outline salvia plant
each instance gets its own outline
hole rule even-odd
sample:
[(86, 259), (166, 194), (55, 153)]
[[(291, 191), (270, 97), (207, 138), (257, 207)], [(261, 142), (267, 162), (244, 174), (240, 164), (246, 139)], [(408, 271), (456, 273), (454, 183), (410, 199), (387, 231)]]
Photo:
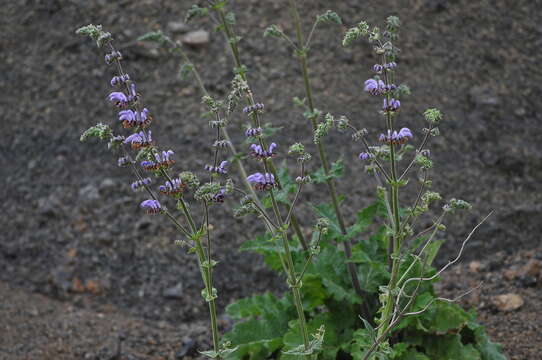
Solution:
[[(232, 79), (228, 94), (222, 99), (214, 98), (206, 89), (202, 77), (181, 44), (161, 32), (149, 32), (138, 40), (157, 42), (182, 59), (179, 75), (183, 79), (192, 74), (200, 89), (214, 139), (212, 155), (205, 167), (191, 172), (178, 168), (174, 151), (159, 146), (157, 135), (151, 133), (153, 111), (147, 109), (132, 77), (124, 70), (122, 54), (114, 47), (113, 36), (98, 25), (84, 26), (76, 32), (91, 37), (105, 53), (105, 63), (112, 68), (111, 90), (106, 100), (118, 110), (116, 125), (97, 124), (84, 132), (80, 140), (96, 137), (104, 141), (118, 156), (118, 165), (129, 169), (135, 178), (130, 188), (147, 196), (140, 204), (142, 211), (167, 217), (185, 239), (178, 244), (185, 245), (198, 261), (203, 285), (202, 296), (209, 309), (211, 350), (201, 351), (204, 356), (220, 359), (304, 358), (309, 359), (468, 359), (505, 360), (499, 346), (489, 340), (474, 311), (466, 312), (455, 302), (473, 289), (450, 299), (439, 297), (433, 289), (441, 274), (460, 259), (470, 238), (485, 219), (476, 226), (461, 243), (456, 256), (440, 269), (432, 265), (443, 241), (444, 223), (455, 211), (470, 209), (471, 204), (459, 199), (444, 200), (432, 187), (431, 174), (434, 164), (429, 148), (431, 138), (440, 135), (439, 127), (445, 116), (436, 108), (428, 108), (419, 121), (421, 129), (409, 129), (400, 118), (402, 102), (410, 93), (409, 87), (399, 82), (398, 17), (390, 16), (380, 28), (362, 21), (344, 33), (343, 46), (352, 46), (359, 41), (368, 41), (379, 61), (370, 68), (374, 74), (360, 89), (360, 96), (374, 97), (375, 115), (381, 118), (379, 129), (359, 128), (344, 115), (327, 113), (319, 109), (313, 96), (309, 67), (312, 39), (323, 24), (343, 24), (338, 14), (330, 10), (316, 17), (308, 35), (304, 34), (295, 0), (289, 0), (288, 5), (295, 34), (291, 37), (277, 25), (270, 25), (262, 35), (276, 38), (291, 47), (301, 69), (304, 97), (293, 99), (307, 121), (307, 141), (313, 141), (317, 154), (313, 157), (302, 143), (280, 144), (269, 120), (264, 120), (265, 104), (252, 90), (247, 67), (240, 61), (241, 37), (236, 34), (234, 13), (227, 10), (227, 1), (214, 0), (203, 6), (194, 5), (188, 12), (186, 21), (209, 16), (226, 39), (233, 62)], [(268, 292), (230, 303), (225, 312), (237, 322), (229, 332), (220, 335), (217, 322), (216, 289), (213, 284), (213, 240), (209, 218), (234, 199), (240, 203), (233, 208), (235, 217), (249, 216), (261, 221), (261, 233), (251, 235), (238, 251), (253, 251), (262, 255), (267, 265), (283, 277), (289, 290), (280, 298)], [(326, 149), (326, 135), (337, 130), (350, 137), (361, 151), (352, 167), (358, 172), (361, 168), (375, 183), (375, 201), (352, 216), (345, 217), (341, 205), (345, 197), (338, 194), (335, 183), (344, 176), (344, 162), (330, 162)], [(301, 230), (301, 221), (296, 214), (301, 193), (309, 186), (325, 186), (330, 202), (313, 204), (312, 234), (308, 235)], [(234, 145), (227, 129), (231, 118), (240, 116), (246, 118), (245, 143)], [(408, 185), (417, 186), (416, 197), (412, 204), (401, 204), (401, 190)], [(276, 164), (279, 157), (295, 163), (294, 172)], [(420, 228), (420, 217), (431, 218), (432, 226)], [(259, 168), (257, 172), (247, 173), (246, 166)], [(441, 213), (433, 219), (428, 210), (439, 211)]]

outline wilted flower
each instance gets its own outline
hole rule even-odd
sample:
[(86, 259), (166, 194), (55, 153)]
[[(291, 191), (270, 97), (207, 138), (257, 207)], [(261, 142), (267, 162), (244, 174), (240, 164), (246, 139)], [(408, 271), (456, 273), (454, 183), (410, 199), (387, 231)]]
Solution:
[(158, 213), (162, 210), (161, 205), (158, 200), (153, 200), (149, 199), (142, 202), (141, 201), (140, 207), (144, 209), (145, 209), (148, 214), (154, 214)]
[(151, 135), (151, 131), (149, 131), (147, 135), (143, 132), (145, 131), (140, 131), (129, 136), (124, 140), (124, 144), (130, 144), (133, 149), (138, 149), (142, 147), (146, 147), (151, 145), (152, 141)]
[(256, 190), (266, 190), (271, 189), (276, 186), (275, 179), (273, 175), (274, 174), (267, 173), (263, 174), (258, 172), (251, 175), (247, 177), (247, 181), (253, 185)]
[(139, 190), (145, 185), (150, 185), (152, 181), (149, 177), (143, 179), (135, 181), (131, 185), (132, 190), (135, 191)]
[(222, 174), (227, 174), (227, 171), (228, 161), (222, 161), (219, 166), (205, 165), (205, 170), (209, 171), (210, 172)]
[(275, 148), (276, 149), (277, 148), (277, 144), (272, 142), (269, 146), (267, 151), (263, 149), (261, 145), (253, 144), (249, 147), (252, 149), (251, 155), (252, 155), (257, 158), (262, 159), (268, 158), (276, 156)]

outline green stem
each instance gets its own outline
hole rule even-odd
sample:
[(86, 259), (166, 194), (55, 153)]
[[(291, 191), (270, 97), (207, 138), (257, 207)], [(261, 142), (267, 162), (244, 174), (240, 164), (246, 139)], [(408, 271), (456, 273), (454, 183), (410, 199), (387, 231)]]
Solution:
[[(347, 232), (345, 222), (339, 204), (335, 183), (329, 176), (330, 172), (330, 168), (323, 143), (319, 142), (317, 145), (319, 157), (327, 179), (326, 183), (332, 203), (342, 234), (346, 236)], [(298, 60), (302, 71), (304, 86), (309, 109), (312, 113), (315, 110), (311, 84), (310, 83), (309, 71), (307, 61), (307, 48), (303, 48), (297, 52), (298, 56)], [(347, 266), (355, 292), (359, 296), (364, 299), (361, 312), (362, 316), (370, 321), (370, 313), (367, 301), (369, 296), (362, 288), (358, 277), (356, 265), (348, 261)], [(295, 26), (297, 43), (298, 48), (303, 46), (303, 36), (301, 28), (301, 21), (295, 0), (290, 0), (290, 9)], [(352, 241), (347, 239), (344, 243), (345, 254), (348, 260), (352, 257)], [(317, 127), (317, 122), (315, 118), (311, 116), (311, 123), (314, 131)]]
[[(309, 336), (306, 324), (306, 320), (304, 312), (300, 290), (301, 283), (299, 283), (295, 273), (295, 267), (289, 245), (287, 231), (284, 226), (279, 210), (278, 205), (272, 190), (270, 190), (270, 196), (272, 201), (273, 209), (279, 223), (283, 244), (288, 272), (288, 282), (291, 289), (295, 305), (297, 311), (300, 328), (304, 343), (305, 350), (308, 350), (310, 345)], [(306, 359), (310, 359), (309, 355)]]
[[(248, 175), (235, 147), (228, 132), (226, 127), (220, 127), (221, 134), (227, 142), (229, 148), (235, 160), (234, 162), (236, 165), (240, 175), (243, 183), (245, 187), (249, 192), (257, 203), (261, 205), (258, 195), (250, 184), (246, 179)], [(192, 64), (192, 72), (201, 91), (205, 96), (209, 96), (209, 92), (206, 88), (199, 72), (188, 56), (179, 45), (174, 42), (169, 40), (170, 45), (178, 52), (186, 63)]]
[[(392, 243), (390, 247), (390, 257), (392, 262), (391, 275), (388, 287), (388, 294), (383, 312), (381, 317), (382, 323), (378, 333), (379, 337), (384, 334), (389, 326), (390, 316), (393, 310), (394, 298), (393, 293), (397, 284), (397, 279), (400, 265), (401, 231), (401, 227), (399, 209), (399, 189), (397, 171), (397, 164), (395, 144), (390, 143), (390, 161), (391, 181), (390, 185), (391, 191), (391, 204), (393, 219), (390, 219), (394, 229), (392, 238), (391, 239)], [(387, 112), (387, 126), (389, 131), (393, 132), (393, 120), (391, 112)], [(387, 71), (385, 69), (385, 83), (389, 84)], [(387, 92), (387, 102), (390, 103), (391, 95)], [(386, 59), (383, 55), (383, 64), (386, 64)]]
[[(218, 9), (214, 9), (218, 16), (228, 43), (230, 47), (231, 52), (236, 68), (241, 68), (242, 64), (240, 59), (239, 50), (234, 32), (230, 25), (226, 20), (223, 7)], [(309, 248), (302, 231), (297, 218), (294, 213), (291, 219), (292, 226), (305, 251)], [(255, 103), (254, 98), (250, 92), (246, 97), (246, 101), (248, 105), (254, 105)], [(269, 161), (271, 171), (277, 180), (278, 181), (277, 171), (272, 161)], [(257, 116), (257, 112), (254, 112), (252, 116), (255, 124), (259, 123)], [(248, 83), (247, 75), (241, 71), (240, 75), (244, 81)], [(287, 210), (289, 210), (289, 206), (287, 206)], [(278, 183), (280, 188), (280, 183)]]
[(208, 298), (209, 309), (211, 321), (211, 326), (213, 343), (213, 347), (214, 351), (218, 353), (219, 349), (219, 337), (217, 317), (216, 304), (213, 289), (211, 277), (211, 259), (207, 259), (200, 239), (195, 240), (196, 246), (196, 251), (198, 256), (198, 260), (201, 273), (205, 286)]

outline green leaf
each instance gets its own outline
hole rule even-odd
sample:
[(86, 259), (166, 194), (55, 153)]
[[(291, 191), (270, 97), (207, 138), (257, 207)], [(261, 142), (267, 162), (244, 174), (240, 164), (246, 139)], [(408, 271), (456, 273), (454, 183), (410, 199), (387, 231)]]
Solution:
[[(488, 337), (483, 326), (477, 323), (476, 322), (476, 314), (473, 310), (470, 314), (471, 319), (468, 323), (466, 328), (461, 333), (462, 337), (466, 340), (470, 340), (474, 341), (474, 345), (481, 355), (482, 360), (506, 360), (506, 358), (502, 352), (502, 347), (500, 344), (492, 342)], [(472, 339), (467, 339), (470, 337)]]
[(320, 15), (317, 16), (317, 21), (318, 23), (323, 22), (333, 22), (337, 24), (342, 24), (342, 21), (340, 17), (336, 12), (329, 10), (327, 10), (324, 14)]
[(336, 178), (341, 178), (344, 174), (344, 163), (342, 160), (338, 160), (332, 164), (328, 175), (325, 174), (323, 167), (318, 170), (311, 175), (315, 183), (323, 183), (329, 180)]
[(183, 63), (180, 68), (179, 71), (178, 75), (179, 79), (183, 81), (187, 79), (188, 75), (192, 72), (194, 68), (193, 64), (189, 63)]
[(192, 20), (192, 19), (204, 17), (208, 15), (208, 9), (204, 7), (201, 7), (197, 5), (191, 5), (193, 6), (189, 9), (185, 18), (185, 22), (188, 22)]
[(302, 293), (303, 303), (303, 307), (306, 311), (310, 311), (321, 305), (323, 305), (325, 300), (329, 297), (323, 285), (319, 276), (312, 274), (305, 274), (302, 280), (303, 285), (301, 289)]
[(235, 324), (232, 330), (224, 335), (224, 339), (238, 346), (237, 351), (228, 355), (227, 359), (264, 359), (283, 346), (282, 337), (287, 330), (289, 321), (295, 317), (295, 310), (289, 297), (285, 297), (278, 299), (273, 295), (268, 293), (263, 295), (257, 295), (253, 297), (241, 300), (227, 307), (226, 312), (231, 316), (237, 319), (249, 317), (246, 321), (240, 322)]
[(346, 259), (344, 253), (338, 249), (333, 245), (331, 246), (325, 246), (321, 252), (313, 263), (314, 273), (320, 276), (323, 284), (329, 293), (331, 297), (337, 301), (342, 302), (346, 301), (351, 304), (357, 304), (361, 303), (361, 300), (353, 290), (351, 285), (350, 280), (345, 263)]
[(453, 334), (455, 335), (437, 336), (425, 336), (423, 340), (423, 345), (426, 350), (427, 356), (432, 360), (480, 360), (482, 359), (479, 351), (471, 344), (466, 345), (462, 344), (460, 334)]

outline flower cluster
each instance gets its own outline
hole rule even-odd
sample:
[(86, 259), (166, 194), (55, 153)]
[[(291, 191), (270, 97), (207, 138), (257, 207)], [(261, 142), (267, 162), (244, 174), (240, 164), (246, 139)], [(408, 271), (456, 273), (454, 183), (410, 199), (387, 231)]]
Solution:
[(259, 127), (257, 128), (250, 128), (245, 131), (245, 135), (248, 137), (255, 137), (261, 135), (262, 131), (263, 130)]
[[(403, 144), (407, 142), (408, 138), (412, 138), (413, 136), (409, 128), (402, 128), (399, 132), (395, 131), (388, 130), (387, 134), (381, 134), (379, 137), (379, 141), (389, 144)], [(360, 157), (361, 159), (361, 155), (360, 153)]]
[(361, 152), (358, 157), (359, 157), (360, 160), (366, 160), (370, 159), (374, 157), (373, 154), (366, 152)]
[(139, 180), (136, 181), (131, 184), (131, 187), (133, 191), (137, 191), (141, 189), (145, 185), (149, 186), (152, 182), (152, 181), (149, 177)]
[(227, 172), (228, 161), (222, 161), (219, 166), (205, 165), (205, 170), (206, 170), (212, 173), (225, 174), (227, 174), (228, 170)]
[(177, 179), (173, 179), (170, 181), (166, 181), (164, 185), (160, 185), (159, 187), (159, 191), (164, 194), (169, 195), (174, 195), (182, 193), (184, 191), (185, 185), (180, 179), (176, 178)]
[(373, 71), (378, 74), (381, 74), (383, 70), (391, 70), (393, 69), (398, 65), (394, 62), (390, 62), (383, 65), (379, 64), (375, 64), (373, 67)]
[(268, 190), (274, 188), (276, 185), (274, 175), (270, 173), (267, 173), (263, 174), (258, 172), (258, 173), (251, 174), (251, 175), (247, 177), (247, 181), (251, 184), (253, 185), (256, 190)]
[(251, 113), (257, 111), (262, 111), (264, 108), (264, 104), (260, 103), (256, 103), (256, 104), (244, 107), (243, 110), (244, 113)]
[(172, 158), (174, 153), (171, 149), (167, 151), (162, 151), (162, 153), (155, 153), (154, 155), (155, 161), (145, 160), (141, 162), (141, 166), (146, 170), (152, 171), (153, 170), (157, 170), (161, 168), (166, 168), (174, 164), (175, 161)]
[(150, 199), (148, 200), (144, 200), (140, 205), (141, 208), (145, 209), (148, 214), (154, 214), (158, 213), (162, 211), (161, 203), (157, 200)]
[(147, 108), (143, 108), (142, 112), (129, 109), (127, 110), (121, 110), (118, 114), (118, 119), (122, 124), (124, 128), (131, 128), (136, 126), (147, 127), (150, 123), (152, 119)]
[(149, 131), (146, 135), (144, 131), (140, 131), (129, 136), (124, 140), (124, 144), (128, 144), (135, 150), (145, 147), (151, 146), (152, 144), (152, 140), (151, 131)]
[(400, 107), (400, 101), (393, 98), (390, 98), (389, 102), (385, 97), (383, 100), (383, 111), (386, 112), (393, 112), (397, 111)]
[(274, 150), (278, 147), (276, 143), (271, 143), (268, 148), (267, 150), (264, 150), (261, 145), (253, 144), (250, 146), (251, 150), (252, 150), (251, 155), (259, 159), (264, 159), (274, 157), (276, 156), (276, 151)]
[(379, 95), (383, 95), (396, 89), (398, 87), (394, 84), (385, 84), (383, 80), (377, 79), (371, 79), (373, 78), (366, 80), (364, 84), (364, 91), (368, 92), (373, 95), (377, 96)]

